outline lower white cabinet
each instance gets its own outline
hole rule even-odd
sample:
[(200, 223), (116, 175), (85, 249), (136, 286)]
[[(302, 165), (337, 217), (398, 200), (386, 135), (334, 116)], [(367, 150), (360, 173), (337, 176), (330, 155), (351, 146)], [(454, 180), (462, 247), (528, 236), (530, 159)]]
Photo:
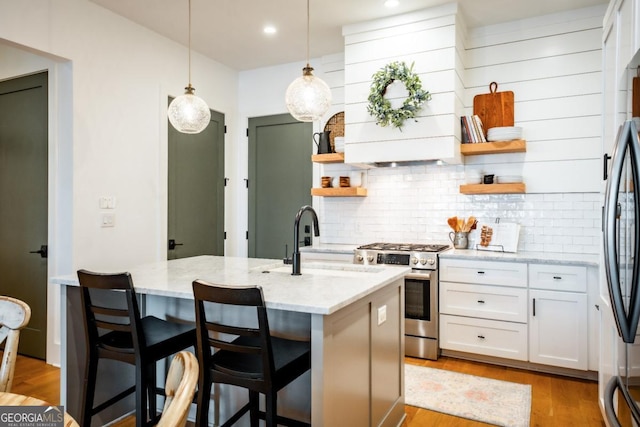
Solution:
[(529, 358), (531, 362), (581, 370), (588, 370), (588, 342), (587, 297), (586, 293), (579, 293), (530, 289), (529, 293), (531, 304), (529, 320)]
[(589, 358), (589, 340), (597, 339), (597, 334), (590, 338), (589, 333), (587, 270), (585, 266), (492, 261), (440, 258), (440, 345), (442, 349), (517, 360), (585, 371), (590, 369)]

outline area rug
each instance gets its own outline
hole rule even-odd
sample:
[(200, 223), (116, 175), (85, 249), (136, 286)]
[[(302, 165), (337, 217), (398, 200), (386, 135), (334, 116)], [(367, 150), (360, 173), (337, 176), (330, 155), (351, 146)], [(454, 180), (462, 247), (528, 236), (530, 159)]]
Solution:
[(405, 364), (405, 404), (495, 425), (509, 427), (528, 427), (530, 422), (531, 402), (531, 386), (481, 377), (438, 369)]

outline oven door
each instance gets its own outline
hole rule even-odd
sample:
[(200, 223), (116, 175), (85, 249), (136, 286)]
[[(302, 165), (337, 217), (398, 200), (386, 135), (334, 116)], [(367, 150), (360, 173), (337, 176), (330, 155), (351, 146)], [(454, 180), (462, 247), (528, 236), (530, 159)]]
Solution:
[(405, 277), (405, 335), (433, 339), (437, 340), (438, 334), (438, 288), (437, 271), (415, 273), (417, 272), (408, 273)]

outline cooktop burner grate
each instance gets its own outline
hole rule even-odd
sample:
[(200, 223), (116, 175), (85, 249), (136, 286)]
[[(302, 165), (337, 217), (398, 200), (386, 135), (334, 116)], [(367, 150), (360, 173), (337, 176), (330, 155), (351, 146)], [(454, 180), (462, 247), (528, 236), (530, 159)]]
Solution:
[(408, 252), (440, 252), (449, 249), (449, 245), (439, 244), (416, 244), (394, 243), (375, 243), (359, 246), (358, 249), (369, 250), (397, 251)]

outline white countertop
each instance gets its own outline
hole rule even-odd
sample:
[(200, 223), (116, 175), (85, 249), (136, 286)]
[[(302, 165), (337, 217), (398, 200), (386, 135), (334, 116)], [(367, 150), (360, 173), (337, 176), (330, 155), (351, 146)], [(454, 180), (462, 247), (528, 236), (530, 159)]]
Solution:
[[(395, 266), (359, 266), (341, 263), (324, 263), (314, 262), (302, 263), (302, 276), (291, 276), (292, 266), (283, 264), (282, 260), (210, 256), (199, 256), (190, 258), (156, 262), (130, 269), (136, 292), (143, 294), (193, 299), (192, 282), (198, 279), (221, 285), (258, 285), (262, 287), (267, 308), (298, 312), (327, 315), (351, 304), (404, 276), (411, 268)], [(77, 275), (53, 277), (51, 283), (72, 286), (79, 286)], [(263, 272), (272, 269), (277, 269), (285, 271)]]
[(300, 252), (332, 253), (337, 254), (348, 254), (353, 255), (356, 248), (361, 245), (353, 244), (331, 244), (315, 243), (310, 246), (301, 247)]
[(592, 254), (547, 253), (543, 252), (524, 252), (512, 253), (487, 251), (468, 249), (464, 250), (456, 249), (452, 249), (447, 251), (439, 253), (439, 258), (444, 259), (448, 258), (453, 259), (471, 259), (491, 261), (507, 261), (529, 263), (554, 264), (562, 264), (581, 265), (589, 267), (599, 267), (599, 256)]

